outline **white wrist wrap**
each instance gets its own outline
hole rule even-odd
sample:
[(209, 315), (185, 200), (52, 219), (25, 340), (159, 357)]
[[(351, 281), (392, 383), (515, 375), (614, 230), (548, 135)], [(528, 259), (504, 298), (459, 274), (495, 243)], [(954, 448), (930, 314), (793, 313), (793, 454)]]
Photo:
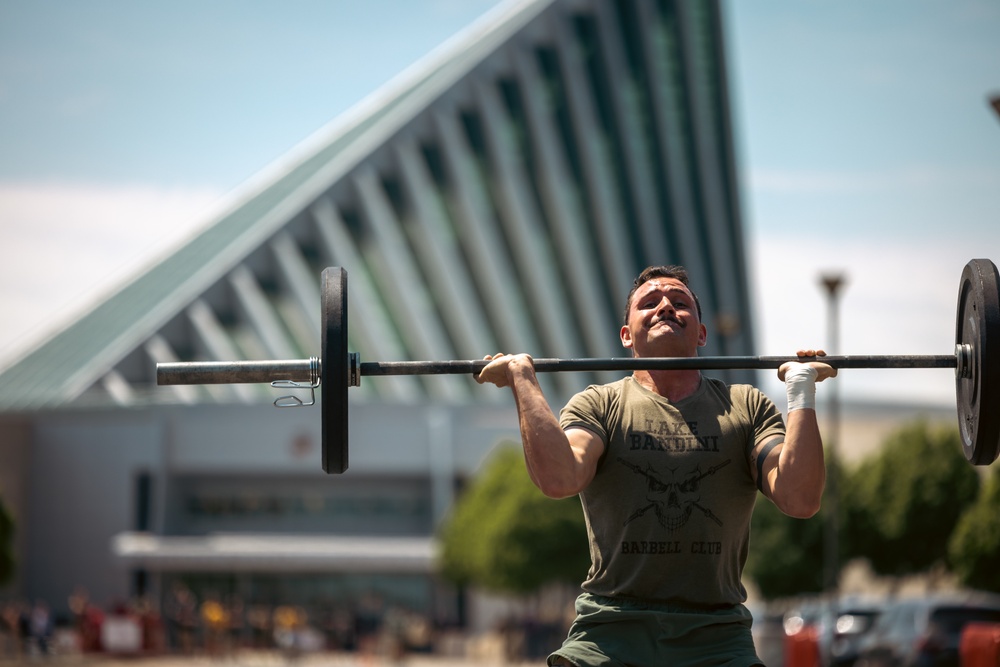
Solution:
[(785, 373), (785, 383), (787, 396), (788, 412), (800, 409), (815, 409), (815, 384), (818, 370), (805, 364), (793, 364)]

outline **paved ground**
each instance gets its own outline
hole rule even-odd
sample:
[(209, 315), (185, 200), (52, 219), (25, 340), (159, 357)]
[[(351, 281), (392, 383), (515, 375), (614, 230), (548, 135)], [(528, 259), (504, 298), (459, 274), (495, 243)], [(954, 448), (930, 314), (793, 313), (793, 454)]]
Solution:
[(0, 659), (0, 667), (321, 667), (466, 667), (475, 664), (515, 667), (539, 667), (544, 664), (543, 660), (528, 662), (506, 662), (495, 660), (470, 663), (470, 658), (423, 655), (407, 656), (398, 661), (343, 653), (337, 654), (328, 653), (312, 654), (295, 657), (275, 652), (240, 652), (232, 655), (222, 656), (157, 656), (153, 657), (80, 655), (64, 656), (26, 657), (18, 660), (10, 659)]

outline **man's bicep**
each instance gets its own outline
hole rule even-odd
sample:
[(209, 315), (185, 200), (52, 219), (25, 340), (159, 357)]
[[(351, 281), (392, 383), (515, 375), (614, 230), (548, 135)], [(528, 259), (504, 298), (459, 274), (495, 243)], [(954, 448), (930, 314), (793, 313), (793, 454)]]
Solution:
[(605, 444), (602, 438), (596, 433), (586, 428), (578, 427), (569, 427), (564, 430), (578, 462), (588, 481), (592, 479), (605, 449)]

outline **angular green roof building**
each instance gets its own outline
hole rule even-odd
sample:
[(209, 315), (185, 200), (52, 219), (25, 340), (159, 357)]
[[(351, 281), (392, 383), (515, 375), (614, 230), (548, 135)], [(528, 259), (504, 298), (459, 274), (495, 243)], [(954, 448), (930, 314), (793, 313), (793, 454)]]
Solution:
[[(731, 119), (722, 19), (717, 0), (514, 0), (495, 9), (313, 137), (204, 231), (75, 322), (0, 372), (0, 491), (22, 527), (14, 547), (21, 566), (13, 591), (59, 605), (81, 584), (100, 602), (145, 592), (164, 598), (174, 581), (196, 581), (265, 597), (266, 581), (307, 576), (334, 597), (361, 579), (384, 593), (406, 589), (410, 606), (446, 597), (433, 581), (434, 528), (453, 498), (457, 480), (470, 476), (495, 444), (517, 439), (517, 422), (506, 392), (480, 387), (463, 375), (372, 377), (351, 390), (351, 469), (341, 477), (322, 474), (318, 450), (320, 409), (276, 410), (268, 405), (277, 395), (268, 385), (156, 386), (155, 367), (158, 362), (310, 358), (321, 354), (320, 273), (330, 265), (348, 272), (348, 345), (364, 361), (476, 359), (499, 350), (562, 358), (625, 356), (618, 337), (624, 301), (635, 275), (648, 264), (683, 264), (688, 268), (709, 329), (708, 355), (754, 354), (752, 313)], [(613, 380), (614, 373), (556, 373), (543, 376), (548, 397), (556, 405), (591, 382)], [(379, 588), (387, 575), (413, 577), (412, 586)], [(754, 381), (751, 371), (718, 372), (730, 382)], [(291, 540), (302, 547), (293, 554), (282, 546)]]

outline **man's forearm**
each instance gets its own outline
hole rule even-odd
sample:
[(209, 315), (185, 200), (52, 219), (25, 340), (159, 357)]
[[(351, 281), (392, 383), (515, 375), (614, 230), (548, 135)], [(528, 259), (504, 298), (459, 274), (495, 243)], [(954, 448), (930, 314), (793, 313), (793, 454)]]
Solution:
[(546, 495), (552, 497), (565, 497), (577, 494), (581, 489), (578, 477), (579, 462), (564, 431), (542, 392), (531, 364), (514, 361), (508, 367), (508, 375), (518, 412), (520, 430), (529, 476), (537, 487)]

